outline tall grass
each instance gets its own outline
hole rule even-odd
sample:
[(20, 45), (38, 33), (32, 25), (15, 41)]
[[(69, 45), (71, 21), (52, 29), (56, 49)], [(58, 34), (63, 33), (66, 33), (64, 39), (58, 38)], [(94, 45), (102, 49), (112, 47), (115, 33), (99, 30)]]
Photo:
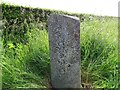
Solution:
[(81, 56), (82, 64), (81, 62), (82, 72), (82, 82), (92, 85), (92, 87), (101, 88), (114, 88), (118, 87), (118, 45), (117, 47), (118, 39), (117, 22), (117, 18), (97, 17), (95, 18), (93, 18), (93, 20), (86, 21), (81, 24)]
[(10, 42), (8, 44), (8, 49), (7, 47), (5, 51), (4, 49), (4, 58), (2, 63), (3, 69), (3, 78), (2, 76), (3, 83), (3, 87), (6, 88), (16, 88), (20, 87), (24, 88), (28, 87), (29, 88), (44, 88), (46, 87), (43, 81), (47, 79), (45, 78), (49, 76), (48, 74), (50, 70), (49, 69), (49, 55), (48, 44), (47, 39), (48, 41), (46, 34), (47, 36), (47, 32), (45, 31), (41, 31), (37, 29), (34, 30), (31, 30), (33, 31), (29, 34), (30, 36), (28, 45), (18, 44), (17, 47), (13, 47), (15, 46)]
[[(82, 21), (80, 27), (81, 25), (80, 31), (81, 31), (80, 35), (81, 53), (81, 65), (82, 83), (87, 86), (88, 85), (95, 88), (114, 88), (118, 86), (118, 58), (117, 37), (118, 39), (117, 34), (118, 36), (117, 29), (117, 18), (99, 17), (94, 17), (91, 21), (88, 16), (86, 18), (83, 22)], [(10, 41), (8, 43), (6, 48), (4, 48), (4, 52), (3, 53), (4, 57), (2, 62), (3, 72), (2, 71), (3, 88), (21, 88), (19, 87), (26, 88), (47, 88), (48, 84), (47, 80), (50, 79), (50, 64), (49, 49), (48, 36), (48, 32), (45, 30), (40, 30), (35, 28), (31, 30), (31, 33), (28, 33), (29, 37), (29, 43), (25, 45), (21, 44), (17, 44), (17, 46), (13, 46), (15, 45)]]

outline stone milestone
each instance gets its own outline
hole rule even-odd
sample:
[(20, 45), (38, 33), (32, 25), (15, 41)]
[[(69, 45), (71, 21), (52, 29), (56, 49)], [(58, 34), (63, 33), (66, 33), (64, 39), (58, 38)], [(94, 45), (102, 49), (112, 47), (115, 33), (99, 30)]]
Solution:
[(49, 37), (50, 55), (51, 73), (51, 82), (53, 87), (56, 88), (80, 88), (81, 81), (80, 72), (80, 22), (79, 18), (71, 16), (65, 15), (52, 14), (48, 19), (48, 27)]

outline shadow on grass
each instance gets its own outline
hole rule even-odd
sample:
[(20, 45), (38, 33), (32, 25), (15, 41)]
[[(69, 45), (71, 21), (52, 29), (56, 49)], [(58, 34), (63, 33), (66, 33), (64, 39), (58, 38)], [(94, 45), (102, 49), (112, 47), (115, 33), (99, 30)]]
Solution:
[(26, 70), (29, 72), (31, 72), (37, 75), (43, 76), (44, 77), (48, 77), (50, 74), (50, 63), (49, 54), (45, 52), (41, 49), (37, 49), (39, 50), (36, 50), (32, 52), (28, 53), (30, 54), (26, 57)]
[[(51, 87), (50, 82), (50, 62), (49, 53), (48, 53), (43, 50), (39, 48), (36, 50), (30, 51), (30, 53), (28, 53), (28, 54), (25, 58), (25, 63), (26, 61), (25, 65), (26, 67), (26, 71), (27, 73), (31, 73), (36, 77), (40, 77), (38, 78), (39, 80), (35, 79), (37, 80), (33, 83), (37, 83), (39, 85), (46, 86), (44, 87), (50, 88)], [(38, 82), (40, 81), (41, 83)]]

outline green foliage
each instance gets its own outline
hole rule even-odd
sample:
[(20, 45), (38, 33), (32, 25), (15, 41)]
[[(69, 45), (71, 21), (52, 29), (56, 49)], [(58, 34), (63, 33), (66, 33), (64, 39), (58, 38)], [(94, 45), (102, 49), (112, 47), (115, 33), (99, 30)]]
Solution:
[[(66, 11), (66, 13), (61, 11), (57, 12), (59, 11), (54, 11), (45, 9), (41, 9), (35, 8), (34, 9), (29, 7), (28, 9), (28, 7), (16, 6), (12, 5), (2, 4), (3, 20), (4, 24), (3, 29), (3, 34), (4, 42), (3, 40), (4, 47), (6, 47), (7, 41), (12, 41), (15, 46), (17, 42), (18, 43), (21, 43), (26, 44), (28, 41), (29, 35), (27, 34), (31, 32), (29, 31), (34, 28), (45, 29), (47, 30), (47, 19), (51, 13), (68, 14)], [(78, 16), (78, 17), (83, 17), (83, 15), (79, 15), (75, 14), (74, 15)], [(81, 20), (82, 22), (83, 18)]]
[(3, 30), (4, 46), (6, 46), (7, 42), (7, 41), (11, 41), (15, 44), (13, 45), (16, 45), (16, 43), (22, 43), (26, 44), (29, 37), (28, 36), (29, 31), (30, 33), (30, 28), (34, 28), (32, 27), (33, 25), (32, 26), (33, 22), (35, 26), (36, 21), (38, 23), (42, 21), (46, 21), (47, 20), (46, 17), (47, 15), (42, 13), (44, 12), (44, 11), (40, 9), (39, 11), (39, 9), (25, 8), (17, 6), (8, 5), (4, 4), (2, 4), (3, 19), (4, 25)]

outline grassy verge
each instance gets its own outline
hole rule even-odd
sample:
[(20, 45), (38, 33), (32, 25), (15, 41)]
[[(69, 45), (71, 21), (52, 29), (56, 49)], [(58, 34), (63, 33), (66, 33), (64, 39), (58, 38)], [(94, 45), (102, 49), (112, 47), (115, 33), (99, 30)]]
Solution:
[[(80, 41), (81, 39), (80, 45), (81, 43), (81, 66), (82, 82), (84, 85), (84, 87), (91, 86), (89, 87), (100, 88), (114, 88), (118, 86), (118, 59), (117, 40), (118, 36), (117, 25), (117, 18), (99, 17), (94, 17), (90, 20), (88, 16), (85, 20), (85, 21), (81, 22), (81, 29), (80, 27), (81, 32)], [(48, 88), (48, 80), (50, 77), (50, 62), (49, 51), (48, 34), (46, 30), (33, 29), (32, 31), (31, 29), (31, 33), (28, 33), (29, 37), (29, 43), (25, 45), (21, 44), (17, 44), (17, 46), (13, 46), (15, 45), (10, 41), (8, 43), (6, 48), (4, 48), (3, 55), (2, 68), (3, 66), (2, 76), (3, 84), (2, 82), (3, 88), (21, 88), (19, 87), (26, 88)]]

